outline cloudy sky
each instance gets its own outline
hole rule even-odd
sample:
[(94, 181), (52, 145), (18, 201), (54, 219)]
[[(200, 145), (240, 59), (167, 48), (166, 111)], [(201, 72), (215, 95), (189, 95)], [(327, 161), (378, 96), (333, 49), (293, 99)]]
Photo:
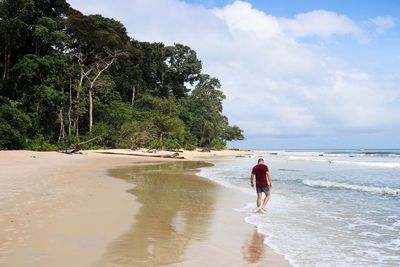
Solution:
[(334, 1), (320, 0), (232, 1), (192, 0), (188, 1), (170, 0), (70, 0), (70, 5), (86, 14), (100, 14), (121, 21), (126, 27), (131, 37), (143, 41), (156, 41), (168, 44), (183, 43), (195, 49), (203, 63), (203, 71), (220, 79), (227, 98), (224, 104), (224, 112), (229, 118), (231, 123), (239, 125), (245, 132), (246, 140), (230, 145), (245, 148), (400, 148), (400, 16), (400, 4), (392, 0)]

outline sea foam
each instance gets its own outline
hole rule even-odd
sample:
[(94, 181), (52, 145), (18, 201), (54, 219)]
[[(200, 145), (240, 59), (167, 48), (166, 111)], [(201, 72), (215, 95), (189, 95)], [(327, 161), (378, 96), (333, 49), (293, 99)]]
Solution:
[(341, 164), (356, 165), (369, 167), (380, 168), (400, 168), (400, 162), (396, 161), (363, 161), (347, 160), (325, 159), (321, 157), (317, 157), (295, 156), (289, 156), (287, 157), (291, 160), (305, 160), (317, 162), (324, 162), (332, 164)]
[(344, 189), (359, 191), (366, 192), (374, 194), (380, 194), (384, 195), (385, 194), (389, 195), (396, 196), (400, 195), (400, 189), (396, 188), (382, 187), (377, 187), (361, 185), (357, 185), (345, 183), (336, 182), (332, 181), (318, 180), (310, 180), (306, 179), (308, 180), (302, 180), (302, 183), (308, 186), (315, 187), (329, 188)]
[[(398, 211), (400, 196), (399, 170), (396, 166), (399, 161), (395, 159), (371, 157), (332, 157), (326, 154), (322, 156), (315, 152), (302, 157), (291, 155), (264, 155), (273, 174), (274, 186), (266, 214), (253, 213), (255, 202), (245, 203), (234, 211), (245, 213), (245, 221), (256, 226), (257, 230), (265, 236), (264, 242), (276, 252), (283, 255), (292, 266), (354, 266), (358, 267), (395, 266), (400, 262), (398, 233), (400, 222), (400, 215)], [(254, 190), (249, 187), (249, 175), (250, 169), (255, 160), (251, 158), (229, 158), (224, 161), (217, 162), (214, 167), (204, 168), (198, 174), (222, 185), (254, 196)], [(356, 165), (370, 164), (370, 167), (349, 169), (344, 160)], [(343, 191), (366, 192), (362, 194), (342, 194), (337, 198), (339, 190)], [(287, 160), (291, 157), (302, 160)]]

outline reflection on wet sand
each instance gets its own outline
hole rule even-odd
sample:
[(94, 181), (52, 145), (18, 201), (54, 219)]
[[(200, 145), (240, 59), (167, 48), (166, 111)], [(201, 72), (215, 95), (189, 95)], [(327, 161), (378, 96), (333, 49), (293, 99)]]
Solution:
[(264, 237), (262, 234), (258, 233), (256, 229), (254, 229), (253, 233), (252, 233), (250, 238), (245, 243), (242, 247), (242, 253), (244, 258), (250, 263), (256, 263), (263, 259), (265, 250)]
[(191, 240), (200, 240), (207, 237), (208, 228), (212, 220), (216, 195), (218, 188), (215, 184), (194, 175), (194, 168), (207, 166), (206, 163), (194, 162), (174, 162), (155, 165), (138, 165), (131, 167), (111, 170), (110, 175), (124, 179), (137, 185), (130, 192), (136, 196), (138, 201), (143, 205), (135, 217), (135, 221), (129, 231), (111, 244), (99, 264), (105, 266), (115, 265), (130, 266), (147, 266), (164, 265), (182, 262), (185, 251)]

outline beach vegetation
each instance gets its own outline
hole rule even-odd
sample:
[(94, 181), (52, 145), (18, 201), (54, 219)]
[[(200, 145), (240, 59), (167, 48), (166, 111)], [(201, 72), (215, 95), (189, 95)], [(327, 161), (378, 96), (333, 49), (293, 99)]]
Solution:
[(5, 0), (0, 2), (0, 149), (57, 150), (90, 139), (82, 148), (147, 148), (172, 150), (184, 148), (191, 149), (198, 147), (223, 149), (228, 141), (244, 139), (243, 132), (238, 126), (229, 124), (228, 118), (223, 115), (223, 101), (225, 97), (218, 79), (202, 72), (202, 63), (193, 49), (183, 44), (166, 45), (160, 42), (143, 42), (128, 36), (126, 29), (121, 22), (98, 15), (85, 15), (74, 9), (64, 0)]

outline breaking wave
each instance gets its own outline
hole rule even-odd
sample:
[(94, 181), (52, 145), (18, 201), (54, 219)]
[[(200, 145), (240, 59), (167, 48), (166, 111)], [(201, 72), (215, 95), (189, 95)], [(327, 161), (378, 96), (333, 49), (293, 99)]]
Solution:
[(356, 185), (345, 183), (335, 182), (331, 181), (317, 180), (303, 180), (302, 183), (308, 186), (315, 187), (330, 188), (343, 189), (352, 190), (371, 193), (376, 194), (398, 196), (400, 195), (400, 189), (395, 188), (383, 187), (377, 187), (360, 185)]

